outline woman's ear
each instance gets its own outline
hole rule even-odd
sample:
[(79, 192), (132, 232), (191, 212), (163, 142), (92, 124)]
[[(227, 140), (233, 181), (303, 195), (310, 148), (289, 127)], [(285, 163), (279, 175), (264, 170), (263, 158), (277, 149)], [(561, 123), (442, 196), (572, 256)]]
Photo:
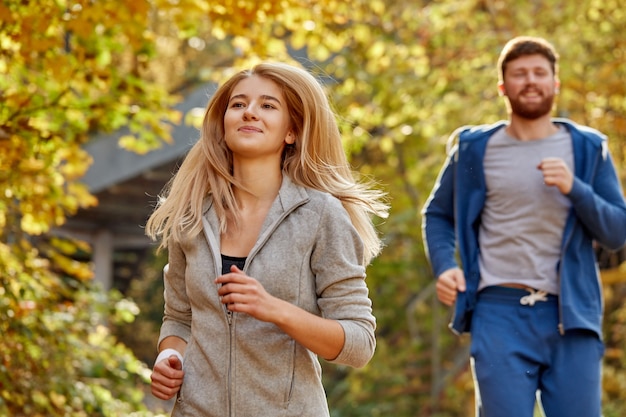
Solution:
[(290, 130), (287, 135), (285, 139), (285, 142), (288, 144), (292, 144), (295, 142), (296, 138), (296, 137), (292, 130)]

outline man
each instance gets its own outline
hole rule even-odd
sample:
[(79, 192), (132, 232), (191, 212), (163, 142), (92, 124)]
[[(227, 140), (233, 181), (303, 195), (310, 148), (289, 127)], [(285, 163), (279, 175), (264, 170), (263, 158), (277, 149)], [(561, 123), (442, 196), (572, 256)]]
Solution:
[[(599, 417), (601, 413), (601, 362), (604, 348), (601, 333), (603, 304), (593, 245), (596, 241), (614, 250), (626, 243), (626, 202), (604, 136), (599, 132), (564, 119), (551, 119), (553, 101), (559, 87), (557, 54), (551, 44), (540, 38), (519, 36), (506, 44), (499, 58), (499, 90), (508, 103), (509, 120), (490, 125), (462, 128), (423, 211), (423, 228), (426, 250), (437, 280), (437, 297), (447, 305), (456, 304), (451, 327), (456, 333), (471, 332), (471, 363), (476, 383), (477, 415), (484, 417), (532, 417), (538, 391), (546, 417)], [(455, 255), (457, 246), (461, 268), (457, 265)]]

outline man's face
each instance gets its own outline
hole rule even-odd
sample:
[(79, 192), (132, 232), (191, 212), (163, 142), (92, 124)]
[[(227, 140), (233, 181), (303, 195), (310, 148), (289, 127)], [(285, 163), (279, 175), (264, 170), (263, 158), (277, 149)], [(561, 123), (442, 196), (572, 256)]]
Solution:
[(504, 81), (499, 86), (500, 92), (508, 98), (512, 114), (526, 119), (532, 120), (551, 114), (555, 94), (558, 87), (558, 81), (555, 77), (549, 61), (543, 56), (539, 54), (522, 56), (508, 63), (503, 74)]

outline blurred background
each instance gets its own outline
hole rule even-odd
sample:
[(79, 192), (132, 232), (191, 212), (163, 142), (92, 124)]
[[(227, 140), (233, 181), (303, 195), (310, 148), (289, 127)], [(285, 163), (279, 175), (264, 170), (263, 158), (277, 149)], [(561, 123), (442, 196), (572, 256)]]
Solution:
[[(150, 396), (149, 381), (163, 308), (161, 272), (167, 260), (143, 234), (143, 227), (159, 193), (199, 134), (197, 128), (215, 85), (238, 70), (262, 60), (284, 61), (305, 67), (322, 80), (338, 114), (345, 147), (355, 171), (374, 180), (390, 195), (391, 217), (377, 222), (387, 247), (368, 269), (368, 282), (378, 323), (376, 355), (367, 367), (357, 370), (322, 363), (332, 417), (383, 416), (473, 416), (473, 388), (468, 366), (468, 338), (454, 336), (447, 327), (451, 312), (434, 297), (434, 281), (422, 248), (420, 211), (446, 155), (446, 138), (460, 125), (490, 123), (507, 117), (504, 104), (497, 92), (496, 58), (504, 44), (515, 35), (541, 35), (554, 44), (560, 54), (561, 89), (554, 113), (599, 129), (610, 137), (609, 144), (624, 185), (626, 178), (626, 0), (406, 0), (230, 0), (212, 1), (190, 0), (4, 0), (0, 6), (0, 416), (157, 416), (168, 412), (171, 406)], [(626, 416), (626, 252), (611, 253), (597, 247), (605, 295), (604, 417)]]

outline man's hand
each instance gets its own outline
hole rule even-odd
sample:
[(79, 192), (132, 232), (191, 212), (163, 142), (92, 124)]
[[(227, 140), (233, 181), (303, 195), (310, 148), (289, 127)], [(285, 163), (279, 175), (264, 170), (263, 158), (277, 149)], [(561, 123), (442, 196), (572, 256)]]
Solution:
[(436, 288), (438, 299), (443, 303), (450, 306), (456, 301), (457, 293), (466, 291), (466, 283), (463, 271), (459, 268), (453, 268), (445, 271), (438, 277)]
[(542, 171), (544, 182), (547, 186), (556, 186), (562, 194), (566, 195), (571, 191), (574, 180), (573, 175), (566, 163), (560, 158), (549, 157), (543, 159), (536, 168)]

